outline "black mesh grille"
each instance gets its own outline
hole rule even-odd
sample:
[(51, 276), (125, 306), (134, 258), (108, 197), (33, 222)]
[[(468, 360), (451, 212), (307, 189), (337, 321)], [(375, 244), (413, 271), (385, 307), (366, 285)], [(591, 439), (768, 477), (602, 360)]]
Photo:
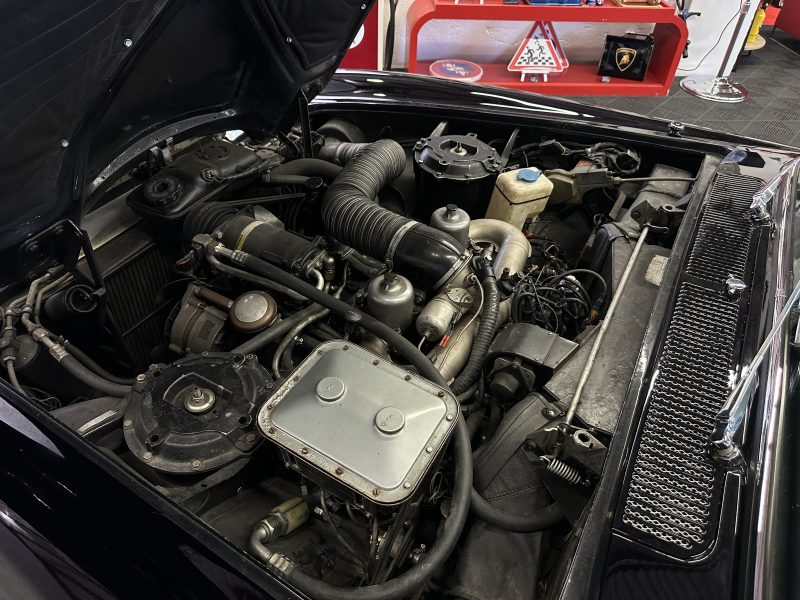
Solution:
[(641, 540), (681, 554), (696, 554), (707, 548), (713, 539), (722, 481), (720, 473), (707, 454), (707, 445), (717, 411), (721, 408), (730, 389), (731, 378), (740, 350), (740, 302), (729, 301), (723, 293), (724, 281), (731, 275), (747, 281), (757, 229), (751, 222), (748, 212), (753, 193), (763, 184), (761, 180), (729, 174), (718, 174), (712, 184), (689, 252), (687, 265), (679, 284), (672, 315), (659, 352), (642, 426), (623, 494), (619, 526)]
[(763, 183), (760, 179), (719, 173), (709, 194), (708, 203), (702, 216), (698, 235), (690, 254), (686, 272), (690, 275), (717, 284), (732, 275), (740, 279), (744, 278), (754, 225), (746, 216), (754, 194)]
[(675, 309), (675, 316), (668, 330), (651, 396), (640, 445), (634, 465), (628, 496), (623, 515), (623, 522), (639, 530), (686, 549), (703, 543), (708, 533), (709, 513), (714, 487), (716, 470), (706, 457), (705, 449), (715, 415), (726, 397), (736, 341), (737, 305), (720, 299), (720, 293), (685, 282), (681, 287)]
[(128, 350), (138, 367), (146, 367), (149, 363), (150, 353), (153, 347), (163, 342), (163, 325), (166, 312), (169, 308), (160, 297), (163, 288), (172, 278), (172, 264), (168, 255), (158, 245), (154, 245), (134, 260), (108, 277), (105, 282), (108, 294), (109, 305)]

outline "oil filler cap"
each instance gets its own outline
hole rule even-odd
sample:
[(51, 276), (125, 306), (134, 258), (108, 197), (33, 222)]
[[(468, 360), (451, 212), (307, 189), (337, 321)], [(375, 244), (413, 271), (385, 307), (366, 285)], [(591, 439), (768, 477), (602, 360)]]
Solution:
[(403, 427), (405, 423), (405, 417), (402, 411), (396, 407), (388, 406), (379, 410), (375, 417), (375, 424), (381, 433), (392, 434), (399, 432)]

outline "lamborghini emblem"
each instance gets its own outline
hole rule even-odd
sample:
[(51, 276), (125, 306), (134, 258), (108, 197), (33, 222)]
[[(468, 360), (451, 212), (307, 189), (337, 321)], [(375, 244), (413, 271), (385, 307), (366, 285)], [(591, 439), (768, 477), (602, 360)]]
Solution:
[(617, 49), (615, 57), (617, 67), (621, 71), (627, 70), (633, 63), (638, 53), (636, 49), (623, 47)]

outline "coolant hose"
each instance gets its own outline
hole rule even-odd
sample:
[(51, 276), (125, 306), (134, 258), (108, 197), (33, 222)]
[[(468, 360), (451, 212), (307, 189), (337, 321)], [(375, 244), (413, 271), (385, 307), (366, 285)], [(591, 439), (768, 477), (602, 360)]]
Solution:
[(324, 195), (321, 210), (323, 223), (328, 231), (340, 242), (372, 257), (391, 264), (394, 270), (405, 274), (420, 287), (434, 290), (445, 283), (462, 265), (464, 248), (448, 234), (381, 207), (374, 200), (382, 188), (403, 173), (406, 163), (405, 151), (396, 141), (384, 139), (370, 144), (348, 163)]
[(85, 366), (99, 376), (113, 383), (129, 386), (134, 383), (134, 379), (130, 378), (120, 377), (112, 374), (99, 365), (89, 356), (66, 339), (61, 339), (62, 346)]
[(458, 395), (464, 393), (479, 377), (490, 346), (495, 333), (499, 311), (499, 293), (494, 272), (486, 260), (479, 259), (476, 272), (484, 292), (484, 301), (480, 320), (472, 346), (467, 364), (451, 385), (452, 392)]
[(345, 165), (369, 147), (370, 143), (350, 142), (341, 142), (337, 141), (324, 144), (317, 153), (318, 158), (328, 161), (337, 165)]
[(470, 508), (475, 516), (489, 525), (512, 532), (521, 533), (531, 533), (544, 530), (558, 523), (563, 517), (563, 513), (559, 505), (555, 502), (537, 510), (533, 515), (518, 515), (509, 513), (498, 508), (488, 502), (473, 488), (471, 492)]
[(98, 375), (85, 366), (76, 358), (70, 354), (65, 354), (59, 361), (60, 365), (77, 379), (91, 388), (109, 396), (122, 397), (126, 395), (130, 390), (130, 386), (112, 382)]
[[(321, 600), (388, 600), (406, 597), (421, 587), (442, 567), (457, 545), (469, 512), (473, 472), (471, 445), (465, 421), (459, 410), (454, 433), (455, 479), (450, 511), (442, 526), (442, 531), (432, 548), (421, 556), (420, 560), (406, 572), (384, 583), (356, 588), (336, 587), (305, 574), (297, 565), (266, 547), (262, 542), (267, 532), (256, 525), (250, 540), (250, 548), (270, 566), (280, 572), (287, 581), (309, 596)], [(230, 250), (214, 242), (209, 236), (198, 236), (211, 252), (297, 291), (316, 303), (325, 307), (352, 323), (357, 323), (392, 345), (424, 377), (447, 390), (447, 385), (436, 368), (413, 344), (385, 324), (338, 299), (293, 276), (277, 267), (246, 253)]]
[(230, 351), (237, 354), (248, 354), (257, 352), (269, 344), (278, 340), (297, 325), (302, 322), (308, 317), (317, 313), (320, 309), (319, 305), (312, 304), (280, 321), (249, 339)]
[(270, 176), (283, 176), (296, 175), (320, 177), (327, 183), (331, 182), (341, 173), (342, 168), (327, 161), (313, 158), (303, 158), (289, 161), (270, 170)]

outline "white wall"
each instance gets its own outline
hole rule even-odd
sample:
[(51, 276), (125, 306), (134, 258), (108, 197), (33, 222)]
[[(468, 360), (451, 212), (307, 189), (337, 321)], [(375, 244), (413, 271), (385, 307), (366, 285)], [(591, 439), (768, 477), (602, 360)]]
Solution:
[[(425, 61), (446, 58), (458, 58), (490, 62), (509, 62), (514, 52), (531, 27), (531, 23), (498, 21), (433, 21), (425, 25), (420, 32), (418, 48), (419, 59)], [(702, 17), (692, 17), (688, 22), (691, 42), (689, 58), (683, 60), (680, 66), (691, 70), (691, 74), (716, 74), (735, 27), (735, 20), (725, 29), (726, 24), (737, 11), (741, 0), (689, 0), (691, 9), (703, 12)], [(653, 29), (651, 25), (580, 23), (557, 23), (554, 28), (570, 62), (599, 62), (606, 34), (619, 35), (627, 32), (648, 33)], [(406, 14), (413, 0), (400, 0), (397, 10), (393, 68), (407, 67), (408, 49)], [(724, 28), (723, 39), (699, 66), (698, 62), (714, 45)], [(752, 20), (758, 2), (754, 1), (748, 23)], [(741, 41), (748, 31), (746, 26), (740, 37)], [(459, 0), (463, 2), (478, 2), (478, 0)], [(388, 20), (388, 9), (383, 16)]]

